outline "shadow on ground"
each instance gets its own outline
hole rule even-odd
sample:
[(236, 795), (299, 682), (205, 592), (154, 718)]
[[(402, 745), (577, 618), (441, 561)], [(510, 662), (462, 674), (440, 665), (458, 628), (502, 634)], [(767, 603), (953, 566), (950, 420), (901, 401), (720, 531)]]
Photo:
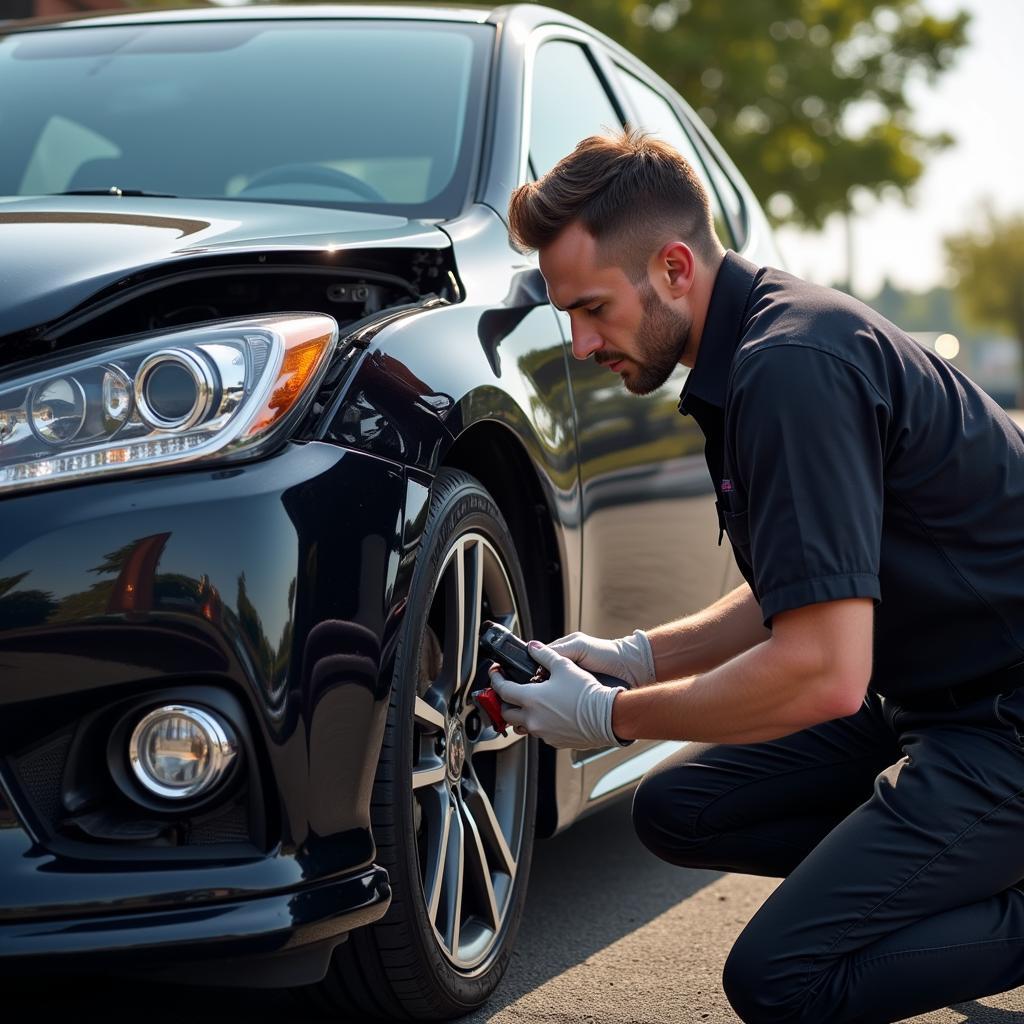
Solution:
[(958, 1020), (956, 1024), (1022, 1024), (1024, 1020), (1024, 1012), (1004, 1009), (989, 1006), (973, 1001), (951, 1006), (950, 1010), (962, 1015), (962, 1020)]
[(630, 804), (628, 799), (579, 822), (562, 835), (536, 843), (528, 898), (512, 964), (501, 985), (482, 1011), (462, 1019), (469, 1024), (480, 1024), (520, 997), (659, 916), (721, 875), (717, 872), (680, 869), (657, 859), (637, 840), (630, 818)]

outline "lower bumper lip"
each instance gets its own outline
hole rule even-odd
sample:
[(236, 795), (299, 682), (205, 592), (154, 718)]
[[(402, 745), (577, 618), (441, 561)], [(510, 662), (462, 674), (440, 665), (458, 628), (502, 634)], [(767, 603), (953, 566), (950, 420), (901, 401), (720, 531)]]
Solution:
[(95, 964), (111, 956), (111, 963), (165, 968), (176, 963), (268, 954), (288, 946), (296, 947), (329, 937), (338, 937), (381, 918), (391, 902), (391, 890), (385, 870), (375, 865), (319, 884), (263, 896), (212, 902), (204, 905), (112, 912), (114, 904), (103, 914), (0, 922), (0, 965), (45, 963), (60, 971), (60, 957), (90, 956)]

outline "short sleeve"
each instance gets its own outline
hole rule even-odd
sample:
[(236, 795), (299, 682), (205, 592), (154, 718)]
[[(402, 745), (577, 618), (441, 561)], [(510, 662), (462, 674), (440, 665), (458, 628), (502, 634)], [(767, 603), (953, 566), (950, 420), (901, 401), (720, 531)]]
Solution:
[(729, 453), (736, 500), (746, 509), (754, 583), (766, 627), (776, 613), (817, 602), (859, 597), (881, 600), (879, 573), (883, 503), (883, 469), (886, 431), (891, 413), (885, 399), (859, 368), (837, 355), (799, 343), (787, 343), (762, 348), (741, 359), (732, 376), (726, 423), (726, 448)]

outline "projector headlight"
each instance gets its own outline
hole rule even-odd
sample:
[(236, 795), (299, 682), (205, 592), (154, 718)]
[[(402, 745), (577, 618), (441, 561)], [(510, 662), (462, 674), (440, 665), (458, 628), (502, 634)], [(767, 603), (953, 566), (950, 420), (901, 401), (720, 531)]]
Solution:
[(321, 314), (283, 314), (209, 324), (66, 352), (30, 374), (0, 380), (0, 492), (170, 464), (254, 456), (275, 440), (302, 411), (318, 385), (338, 344), (337, 322)]
[(149, 712), (137, 724), (131, 735), (129, 743), (129, 759), (136, 778), (149, 793), (173, 800), (194, 797), (208, 791), (225, 778), (237, 754), (237, 742), (229, 724), (212, 712), (186, 705), (168, 705)]

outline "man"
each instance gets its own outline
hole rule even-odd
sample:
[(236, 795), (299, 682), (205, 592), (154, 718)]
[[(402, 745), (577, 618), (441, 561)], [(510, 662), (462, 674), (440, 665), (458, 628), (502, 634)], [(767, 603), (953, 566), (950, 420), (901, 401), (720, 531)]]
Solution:
[[(517, 189), (510, 204), (511, 237), (521, 249), (536, 249), (552, 303), (571, 315), (573, 355), (603, 363), (638, 395), (662, 385), (677, 362), (691, 368), (679, 406), (701, 426), (721, 520), (747, 583), (697, 615), (611, 641), (575, 633), (533, 652), (551, 678), (522, 687), (492, 674), (509, 722), (558, 746), (588, 748), (642, 738), (695, 740), (646, 775), (635, 795), (632, 814), (640, 839), (670, 863), (785, 878), (740, 935), (724, 966), (723, 987), (737, 1014), (746, 1022), (889, 1022), (1024, 983), (1024, 717), (1024, 433), (966, 377), (866, 306), (845, 295), (725, 252), (714, 234), (706, 194), (686, 161), (669, 147), (633, 131), (586, 139), (542, 179)], [(624, 687), (602, 686), (589, 671), (615, 674)]]

